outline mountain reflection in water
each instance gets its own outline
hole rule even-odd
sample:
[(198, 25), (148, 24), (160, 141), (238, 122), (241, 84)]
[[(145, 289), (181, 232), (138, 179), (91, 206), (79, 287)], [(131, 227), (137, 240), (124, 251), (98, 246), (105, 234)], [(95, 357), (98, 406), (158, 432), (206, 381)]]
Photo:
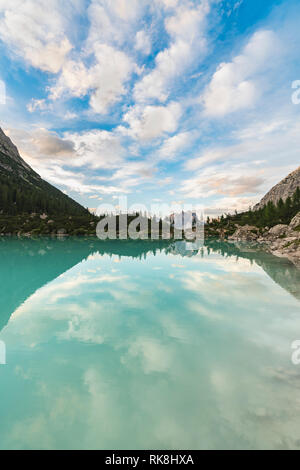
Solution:
[(299, 336), (300, 327), (299, 304), (299, 271), (289, 261), (275, 257), (249, 245), (209, 240), (202, 246), (183, 242), (101, 241), (95, 238), (33, 239), (22, 240), (3, 238), (0, 242), (0, 340), (6, 344), (8, 364), (0, 367), (0, 449), (168, 449), (297, 448), (299, 444), (300, 414), (298, 397), (300, 384), (300, 371), (291, 361), (291, 345)]
[(1, 291), (6, 294), (0, 296), (0, 331), (7, 323), (12, 313), (36, 291), (93, 254), (115, 256), (119, 258), (128, 257), (142, 260), (147, 258), (147, 256), (162, 253), (184, 257), (190, 257), (197, 256), (206, 257), (216, 253), (225, 258), (231, 257), (247, 259), (261, 267), (276, 283), (300, 300), (300, 271), (288, 260), (276, 257), (248, 244), (238, 243), (234, 244), (216, 240), (207, 240), (204, 246), (182, 241), (171, 242), (167, 241), (101, 241), (97, 239), (85, 238), (71, 238), (55, 239), (51, 238), (27, 239), (15, 239), (5, 238), (0, 240), (0, 279)]

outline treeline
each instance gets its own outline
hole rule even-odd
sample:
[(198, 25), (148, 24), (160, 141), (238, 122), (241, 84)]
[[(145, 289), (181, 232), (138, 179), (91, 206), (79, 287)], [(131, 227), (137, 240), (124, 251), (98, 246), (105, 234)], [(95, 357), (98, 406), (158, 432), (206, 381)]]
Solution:
[(278, 224), (289, 224), (291, 220), (300, 210), (300, 188), (298, 187), (292, 197), (289, 197), (284, 201), (280, 199), (276, 205), (270, 201), (262, 208), (255, 211), (250, 208), (247, 212), (239, 213), (222, 215), (220, 219), (207, 220), (208, 225), (212, 227), (216, 226), (220, 228), (225, 228), (233, 224), (237, 224), (242, 226), (247, 224), (262, 228), (268, 226), (270, 228)]
[(17, 176), (9, 175), (0, 173), (0, 213), (8, 215), (14, 215), (26, 213), (46, 213), (50, 215), (54, 214), (77, 215), (81, 215), (88, 214), (88, 211), (79, 204), (64, 194), (60, 191), (41, 179), (40, 181), (28, 182)]

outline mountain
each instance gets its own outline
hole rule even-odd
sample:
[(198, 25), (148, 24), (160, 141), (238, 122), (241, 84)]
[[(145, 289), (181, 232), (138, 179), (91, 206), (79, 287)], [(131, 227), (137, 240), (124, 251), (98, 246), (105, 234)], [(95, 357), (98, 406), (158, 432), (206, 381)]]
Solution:
[(254, 210), (258, 210), (261, 209), (269, 203), (267, 202), (273, 202), (275, 206), (281, 198), (285, 202), (288, 197), (292, 198), (295, 192), (300, 185), (300, 166), (298, 168), (277, 184), (263, 197), (259, 203), (254, 206)]
[(260, 202), (253, 208), (245, 212), (223, 215), (217, 219), (208, 219), (205, 228), (205, 236), (227, 238), (234, 241), (258, 241), (264, 243), (268, 242), (273, 243), (273, 254), (277, 249), (278, 243), (284, 245), (279, 247), (282, 253), (291, 252), (296, 252), (297, 258), (296, 262), (300, 265), (300, 166), (269, 191)]
[(17, 148), (10, 139), (0, 128), (0, 214), (14, 215), (22, 213), (38, 213), (74, 215), (82, 216), (87, 214), (87, 210), (79, 204), (56, 188), (42, 179), (21, 157)]
[(13, 239), (2, 237), (0, 240), (0, 257), (2, 294), (0, 297), (0, 331), (4, 328), (13, 312), (32, 295), (39, 289), (53, 280), (85, 259), (96, 250), (91, 242), (89, 244), (86, 238), (74, 238), (66, 240), (63, 243), (55, 239), (45, 238), (41, 237), (37, 239)]

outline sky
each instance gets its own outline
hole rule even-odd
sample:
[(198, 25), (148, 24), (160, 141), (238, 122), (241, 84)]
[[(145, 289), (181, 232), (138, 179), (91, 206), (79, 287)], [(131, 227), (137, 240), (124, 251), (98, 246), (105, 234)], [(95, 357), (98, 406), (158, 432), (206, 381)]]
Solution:
[(148, 207), (157, 203), (202, 204), (206, 214), (211, 215), (244, 210), (257, 202), (275, 184), (300, 165), (300, 67), (299, 54), (300, 32), (300, 1), (242, 0), (63, 0), (0, 0), (0, 85), (6, 92), (6, 100), (0, 99), (0, 125), (18, 147), (21, 155), (42, 177), (88, 208), (95, 208), (102, 204), (119, 205), (119, 196), (128, 198), (128, 204), (144, 204)]

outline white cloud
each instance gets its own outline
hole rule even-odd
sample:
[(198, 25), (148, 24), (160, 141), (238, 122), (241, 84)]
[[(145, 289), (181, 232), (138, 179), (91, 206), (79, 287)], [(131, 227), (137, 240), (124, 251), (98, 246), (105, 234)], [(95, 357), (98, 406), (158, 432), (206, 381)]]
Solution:
[(265, 30), (257, 32), (253, 35), (241, 54), (237, 56), (230, 62), (220, 64), (211, 81), (204, 93), (202, 97), (205, 113), (212, 116), (223, 116), (229, 113), (242, 109), (248, 108), (253, 106), (260, 95), (261, 91), (261, 83), (257, 77), (264, 72), (269, 67), (279, 50), (279, 41), (273, 31)]
[(142, 365), (144, 373), (147, 374), (155, 372), (164, 372), (168, 370), (170, 366), (171, 360), (171, 356), (170, 352), (165, 344), (160, 344), (158, 340), (154, 341), (151, 338), (144, 337), (138, 338), (130, 344), (127, 355), (122, 358), (122, 362), (126, 363), (131, 357), (136, 358), (136, 357), (141, 358)]
[(117, 15), (123, 20), (126, 21), (132, 21), (137, 16), (140, 6), (144, 3), (146, 3), (142, 0), (106, 0), (106, 4), (110, 6), (110, 7), (115, 13)]
[(119, 137), (111, 132), (99, 130), (92, 130), (80, 133), (65, 133), (63, 139), (53, 132), (50, 132), (44, 129), (40, 129), (32, 132), (20, 131), (13, 129), (8, 129), (6, 132), (18, 146), (20, 153), (25, 159), (29, 159), (31, 164), (35, 161), (46, 160), (53, 163), (55, 162), (66, 163), (70, 166), (82, 167), (87, 166), (94, 168), (110, 169), (117, 168), (123, 163), (123, 149)]
[(229, 154), (230, 150), (222, 149), (211, 149), (213, 150), (208, 150), (206, 151), (199, 157), (187, 160), (184, 166), (186, 170), (190, 171), (194, 171), (214, 161), (223, 159)]
[(142, 52), (146, 55), (149, 55), (151, 51), (151, 42), (150, 38), (146, 32), (142, 30), (136, 33), (135, 42), (135, 49)]
[(205, 149), (200, 156), (187, 160), (184, 165), (184, 169), (190, 172), (194, 172), (198, 170), (201, 174), (204, 168), (208, 167), (213, 163), (225, 163), (236, 162), (247, 163), (253, 166), (261, 164), (267, 168), (269, 172), (275, 168), (280, 168), (277, 172), (277, 179), (285, 175), (280, 173), (288, 155), (289, 159), (290, 165), (296, 167), (299, 161), (298, 149), (300, 144), (300, 126), (298, 121), (292, 116), (287, 116), (283, 117), (283, 112), (281, 111), (278, 118), (267, 116), (261, 121), (256, 120), (245, 127), (241, 127), (233, 132), (230, 137), (234, 139), (233, 145), (218, 146)]
[[(130, 193), (133, 187), (137, 186), (144, 182), (150, 182), (155, 174), (156, 170), (152, 163), (141, 161), (126, 161), (120, 137), (117, 133), (97, 129), (79, 133), (66, 133), (61, 137), (44, 129), (39, 129), (32, 132), (20, 131), (13, 129), (4, 130), (17, 145), (23, 158), (27, 161), (40, 176), (58, 187), (84, 195), (92, 194), (107, 195)], [(86, 169), (103, 170), (106, 174), (92, 173)]]
[(68, 61), (64, 66), (60, 77), (56, 85), (50, 91), (50, 98), (56, 100), (66, 93), (76, 97), (82, 97), (90, 93), (90, 106), (95, 113), (104, 114), (108, 112), (109, 107), (116, 103), (126, 91), (125, 84), (136, 67), (129, 57), (124, 53), (107, 44), (96, 43), (94, 46), (94, 64), (88, 69), (83, 62)]
[(39, 99), (41, 100), (36, 99), (32, 99), (30, 103), (27, 106), (28, 111), (31, 113), (36, 112), (34, 111), (39, 110), (44, 111), (48, 109), (48, 105), (45, 99)]
[[(175, 102), (171, 102), (166, 106), (145, 106), (145, 107), (137, 105), (131, 108), (124, 117), (124, 121), (129, 124), (129, 128), (128, 132), (131, 136), (144, 141), (154, 139), (166, 133), (172, 133), (176, 131), (182, 112), (180, 104)], [(121, 129), (126, 132), (124, 128)]]
[(270, 188), (299, 166), (299, 154), (298, 150), (300, 143), (300, 129), (299, 122), (292, 116), (283, 115), (282, 109), (278, 117), (274, 116), (270, 117), (265, 116), (263, 120), (254, 122), (233, 132), (231, 136), (236, 141), (232, 145), (207, 149), (199, 157), (188, 160), (183, 167), (189, 175), (181, 184), (180, 191), (186, 197), (206, 199), (210, 208), (205, 211), (215, 215), (224, 212), (232, 212), (236, 210), (247, 210), (249, 206), (257, 203)]
[(53, 161), (60, 159), (65, 160), (66, 157), (71, 157), (75, 155), (75, 151), (74, 144), (71, 140), (59, 137), (56, 133), (41, 128), (33, 131), (34, 132), (29, 132), (13, 129), (6, 130), (7, 135), (16, 143), (20, 153), (25, 159), (29, 159), (31, 164), (33, 160), (42, 160), (49, 159)]
[(123, 44), (130, 35), (132, 35), (134, 29), (137, 21), (147, 2), (144, 0), (92, 0), (88, 10), (88, 16), (90, 23), (90, 27), (88, 39), (88, 43), (89, 47), (92, 47), (94, 43), (99, 41), (103, 43)]
[(18, 56), (33, 66), (47, 72), (58, 73), (63, 65), (67, 55), (71, 51), (72, 46), (64, 30), (64, 15), (61, 14), (61, 4), (56, 0), (15, 0), (11, 3), (1, 0), (0, 3), (0, 37)]
[(190, 145), (192, 141), (192, 132), (182, 132), (177, 134), (166, 139), (159, 150), (158, 154), (161, 159), (171, 159), (173, 158), (184, 149)]
[(71, 96), (79, 97), (84, 96), (92, 86), (93, 81), (91, 77), (88, 72), (88, 70), (82, 62), (71, 60), (69, 60), (64, 64), (62, 72), (59, 79), (55, 85), (50, 88), (50, 94), (49, 98), (53, 100), (59, 99), (64, 93), (69, 92)]
[(157, 99), (161, 101), (165, 101), (169, 95), (173, 80), (177, 78), (183, 73), (187, 71), (204, 52), (206, 48), (206, 40), (204, 34), (204, 23), (209, 10), (209, 1), (204, 0), (196, 7), (191, 7), (191, 5), (183, 5), (177, 8), (173, 16), (165, 18), (165, 28), (171, 38), (171, 43), (169, 47), (158, 53), (155, 62), (155, 68), (149, 73), (144, 76), (141, 81), (136, 84), (134, 91), (134, 95), (137, 101), (144, 102), (150, 99)]
[(56, 186), (63, 188), (67, 188), (68, 190), (82, 195), (86, 195), (97, 192), (98, 195), (124, 194), (129, 192), (127, 188), (122, 184), (117, 186), (111, 185), (102, 185), (91, 183), (84, 174), (73, 171), (63, 169), (60, 165), (39, 165), (39, 171), (40, 176)]
[(133, 162), (127, 162), (115, 172), (111, 179), (113, 180), (118, 179), (123, 180), (131, 176), (136, 175), (141, 179), (151, 179), (155, 172), (155, 168), (150, 164), (146, 162), (141, 161)]
[(126, 91), (124, 84), (129, 78), (134, 69), (134, 65), (125, 53), (114, 49), (108, 45), (98, 44), (95, 48), (95, 56), (98, 64), (90, 71), (95, 77), (95, 82), (96, 90), (92, 93), (90, 103), (93, 110), (98, 113), (105, 113), (111, 105), (115, 103)]
[(242, 195), (256, 194), (264, 181), (262, 170), (258, 171), (257, 168), (251, 168), (251, 166), (243, 167), (238, 165), (228, 167), (210, 167), (197, 174), (191, 178), (187, 179), (182, 183), (181, 190), (186, 196), (193, 198), (205, 198), (217, 195), (234, 197)]
[(32, 137), (31, 143), (36, 149), (39, 154), (42, 155), (50, 156), (51, 158), (59, 156), (71, 156), (75, 154), (74, 143), (70, 140), (62, 139), (58, 136), (45, 130), (41, 130), (36, 132)]
[(232, 214), (236, 211), (240, 212), (246, 211), (251, 207), (257, 202), (255, 197), (249, 197), (245, 196), (233, 197), (228, 196), (220, 198), (216, 201), (208, 203), (205, 207), (205, 215), (210, 217), (214, 217), (219, 216), (222, 214)]
[(80, 167), (86, 165), (94, 169), (100, 168), (101, 169), (109, 169), (118, 168), (123, 161), (123, 149), (119, 137), (112, 132), (101, 130), (91, 130), (80, 133), (66, 133), (65, 137), (74, 143), (74, 148), (76, 152), (76, 159), (73, 158), (72, 165)]
[(156, 4), (159, 6), (161, 6), (167, 9), (174, 8), (178, 5), (178, 0), (155, 0)]
[[(134, 70), (139, 71), (132, 60), (122, 48), (123, 42), (136, 33), (136, 21), (143, 10), (144, 1), (133, 0), (129, 2), (125, 0), (92, 0), (88, 10), (88, 17), (90, 23), (87, 40), (76, 45), (77, 38), (75, 32), (78, 12), (83, 15), (83, 1), (67, 2), (62, 9), (60, 0), (15, 0), (11, 5), (6, 1), (0, 0), (0, 39), (17, 55), (28, 64), (40, 70), (58, 75), (56, 82), (50, 86), (50, 100), (57, 100), (63, 96), (89, 97), (92, 111), (104, 115), (127, 91), (125, 86)], [(49, 109), (52, 105), (43, 100), (33, 100), (27, 105), (30, 112)], [(71, 44), (70, 37), (74, 38), (74, 44)], [(143, 44), (146, 48), (146, 37)]]
[(64, 113), (63, 119), (66, 120), (71, 120), (75, 119), (79, 117), (77, 113), (69, 111), (68, 111)]

